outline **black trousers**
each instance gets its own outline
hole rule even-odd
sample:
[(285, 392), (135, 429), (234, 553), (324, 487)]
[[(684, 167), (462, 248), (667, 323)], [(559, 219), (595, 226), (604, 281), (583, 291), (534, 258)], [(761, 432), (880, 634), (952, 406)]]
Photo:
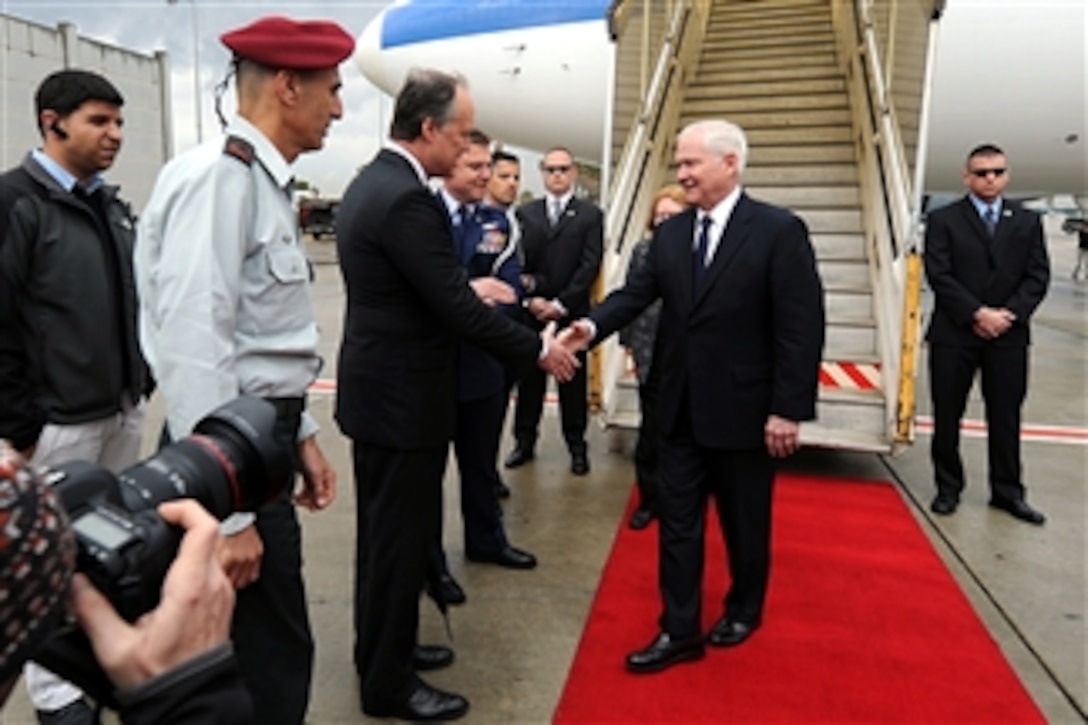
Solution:
[(659, 582), (664, 604), (660, 628), (674, 637), (684, 638), (700, 636), (705, 523), (707, 496), (714, 496), (728, 554), (728, 569), (733, 582), (725, 599), (725, 614), (750, 625), (761, 621), (770, 569), (771, 506), (775, 464), (765, 448), (738, 450), (709, 449), (696, 444), (688, 424), (682, 424), (674, 435), (662, 439), (659, 497)]
[[(256, 512), (256, 526), (264, 548), (259, 578), (256, 582), (238, 592), (232, 624), (232, 638), (241, 673), (253, 700), (255, 722), (291, 725), (303, 723), (308, 706), (313, 668), (314, 649), (301, 570), (301, 532), (291, 495), (294, 481), (293, 477), (284, 491)], [(297, 468), (297, 435), (302, 405), (286, 407), (280, 405), (273, 435), (276, 441), (287, 448)]]
[(931, 455), (938, 494), (958, 500), (965, 485), (964, 470), (959, 450), (960, 425), (976, 372), (980, 373), (988, 432), (988, 465), (991, 494), (993, 498), (1007, 501), (1022, 500), (1024, 496), (1020, 450), (1021, 407), (1026, 396), (1029, 353), (1024, 345), (1007, 347), (985, 344), (977, 346), (930, 346), (929, 355), (930, 386), (934, 421), (934, 433), (931, 444)]
[(301, 533), (289, 490), (258, 510), (256, 524), (264, 549), (259, 579), (238, 592), (232, 626), (232, 639), (242, 675), (254, 704), (254, 722), (292, 725), (304, 722), (310, 694), (314, 649), (301, 570)]
[(652, 371), (645, 382), (640, 382), (638, 389), (640, 404), (640, 423), (634, 456), (639, 497), (639, 507), (656, 511), (659, 470), (659, 451), (660, 445), (657, 418), (657, 409), (659, 393), (658, 377)]
[(399, 450), (353, 440), (353, 455), (357, 510), (354, 660), (360, 677), (363, 701), (379, 709), (405, 701), (418, 681), (412, 663), (412, 652), (418, 638), (419, 602), (441, 513), (441, 485), (449, 444), (413, 450)]
[[(557, 383), (563, 436), (571, 453), (586, 453), (585, 433), (587, 422), (587, 387), (586, 356), (583, 352), (578, 354), (581, 365), (571, 380), (565, 383)], [(518, 392), (515, 410), (514, 435), (519, 447), (534, 448), (538, 436), (538, 428), (543, 409), (547, 380), (547, 373), (535, 367), (524, 372), (518, 382)]]
[[(466, 551), (485, 553), (498, 553), (507, 543), (499, 505), (495, 493), (495, 488), (501, 481), (496, 466), (502, 425), (508, 398), (504, 389), (490, 396), (476, 400), (459, 402), (457, 410), (457, 426), (454, 441), (454, 450), (460, 475), (461, 509), (464, 522), (464, 546)], [(441, 531), (438, 538), (441, 547)]]
[[(255, 722), (291, 725), (302, 723), (308, 707), (313, 669), (314, 648), (301, 569), (301, 533), (292, 498), (294, 479), (293, 473), (281, 493), (256, 512), (256, 527), (264, 548), (259, 579), (237, 593), (231, 636), (241, 675), (252, 698)], [(286, 449), (295, 470), (299, 469), (297, 434), (305, 403), (303, 398), (268, 399), (276, 408), (277, 414), (272, 434), (275, 441)], [(160, 449), (173, 442), (165, 422), (158, 441)]]

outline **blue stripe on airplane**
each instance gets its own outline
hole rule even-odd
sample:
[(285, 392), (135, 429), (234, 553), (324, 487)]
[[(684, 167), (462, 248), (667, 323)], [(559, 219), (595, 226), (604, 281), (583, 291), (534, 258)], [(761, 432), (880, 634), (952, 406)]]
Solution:
[(505, 30), (605, 19), (611, 0), (488, 0), (484, 2), (471, 2), (467, 0), (411, 0), (407, 4), (391, 7), (386, 13), (383, 25), (382, 48), (388, 48), (416, 43)]

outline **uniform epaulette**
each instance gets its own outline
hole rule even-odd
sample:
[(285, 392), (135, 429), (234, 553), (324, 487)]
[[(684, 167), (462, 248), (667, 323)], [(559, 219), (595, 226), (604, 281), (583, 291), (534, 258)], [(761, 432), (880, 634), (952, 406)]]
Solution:
[(237, 136), (229, 136), (226, 140), (223, 151), (224, 154), (234, 157), (243, 163), (248, 166), (252, 164), (254, 156), (254, 147), (246, 140)]

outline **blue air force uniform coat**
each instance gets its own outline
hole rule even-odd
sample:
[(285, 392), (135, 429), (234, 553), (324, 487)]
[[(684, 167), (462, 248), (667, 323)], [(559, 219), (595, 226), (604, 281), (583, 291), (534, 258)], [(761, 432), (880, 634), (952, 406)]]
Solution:
[[(517, 293), (519, 302), (524, 295), (520, 279), (521, 267), (518, 257), (516, 226), (506, 211), (489, 205), (476, 204), (463, 223), (454, 226), (453, 232), (460, 259), (470, 279), (494, 276), (511, 285)], [(505, 390), (505, 371), (502, 362), (469, 341), (461, 340), (458, 350), (458, 401), (476, 400)], [(515, 304), (495, 308), (509, 316), (515, 316), (520, 308)]]

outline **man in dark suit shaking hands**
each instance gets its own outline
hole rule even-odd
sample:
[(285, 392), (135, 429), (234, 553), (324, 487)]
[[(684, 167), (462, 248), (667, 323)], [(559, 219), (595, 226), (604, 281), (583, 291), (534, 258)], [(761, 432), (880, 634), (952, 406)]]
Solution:
[(355, 623), (355, 663), (360, 678), (362, 709), (367, 715), (415, 720), (447, 720), (463, 716), (469, 707), (466, 698), (431, 687), (416, 672), (452, 663), (452, 652), (445, 648), (417, 648), (418, 602), (441, 513), (441, 487), (448, 446), (454, 434), (457, 396), (457, 342), (459, 336), (521, 368), (535, 363), (566, 380), (572, 373), (577, 359), (553, 340), (550, 327), (540, 336), (492, 310), (487, 304), (515, 302), (511, 286), (491, 276), (470, 280), (455, 252), (449, 217), (427, 185), (427, 177), (447, 175), (468, 145), (474, 122), (473, 104), (463, 81), (444, 72), (412, 70), (396, 99), (389, 144), (351, 182), (338, 213), (337, 243), (347, 305), (338, 369), (337, 422), (352, 442), (357, 504)]
[(600, 341), (627, 324), (656, 299), (663, 299), (655, 363), (660, 373), (660, 541), (659, 577), (664, 606), (657, 637), (646, 647), (627, 656), (627, 669), (642, 674), (704, 656), (700, 611), (706, 501), (713, 494), (727, 545), (731, 585), (722, 614), (706, 640), (713, 646), (741, 645), (760, 625), (769, 576), (772, 490), (776, 459), (788, 456), (799, 448), (799, 422), (814, 418), (818, 373), (824, 338), (823, 291), (806, 225), (790, 212), (749, 198), (739, 186), (748, 151), (744, 131), (727, 121), (702, 121), (687, 126), (678, 137), (675, 159), (678, 179), (692, 208), (656, 227), (644, 267), (589, 315), (573, 325), (566, 337)]
[[(603, 216), (598, 206), (574, 196), (577, 168), (570, 150), (556, 146), (545, 154), (541, 165), (547, 195), (519, 207), (518, 216), (522, 229), (521, 245), (524, 253), (523, 280), (526, 296), (525, 304), (526, 320), (534, 329), (541, 329), (552, 320), (563, 325), (588, 313), (590, 305), (590, 291), (599, 271), (603, 247)], [(546, 378), (540, 371), (529, 369), (519, 380), (514, 426), (516, 446), (504, 463), (512, 469), (533, 459), (546, 386)], [(571, 381), (558, 385), (558, 392), (562, 431), (571, 456), (571, 471), (576, 475), (585, 475), (589, 470), (585, 431), (587, 424), (587, 377), (583, 366)]]
[(928, 333), (930, 386), (935, 424), (931, 450), (937, 494), (930, 507), (935, 514), (950, 515), (956, 510), (966, 481), (959, 451), (959, 427), (976, 371), (980, 371), (988, 430), (990, 505), (1024, 521), (1041, 526), (1046, 518), (1026, 503), (1020, 457), (1020, 418), (1027, 385), (1027, 350), (1029, 343), (1029, 319), (1046, 294), (1049, 280), (1049, 264), (1039, 215), (1002, 196), (1009, 177), (1007, 160), (1001, 148), (988, 144), (973, 149), (967, 157), (964, 181), (970, 193), (962, 199), (928, 215), (925, 239), (925, 271), (936, 301)]

